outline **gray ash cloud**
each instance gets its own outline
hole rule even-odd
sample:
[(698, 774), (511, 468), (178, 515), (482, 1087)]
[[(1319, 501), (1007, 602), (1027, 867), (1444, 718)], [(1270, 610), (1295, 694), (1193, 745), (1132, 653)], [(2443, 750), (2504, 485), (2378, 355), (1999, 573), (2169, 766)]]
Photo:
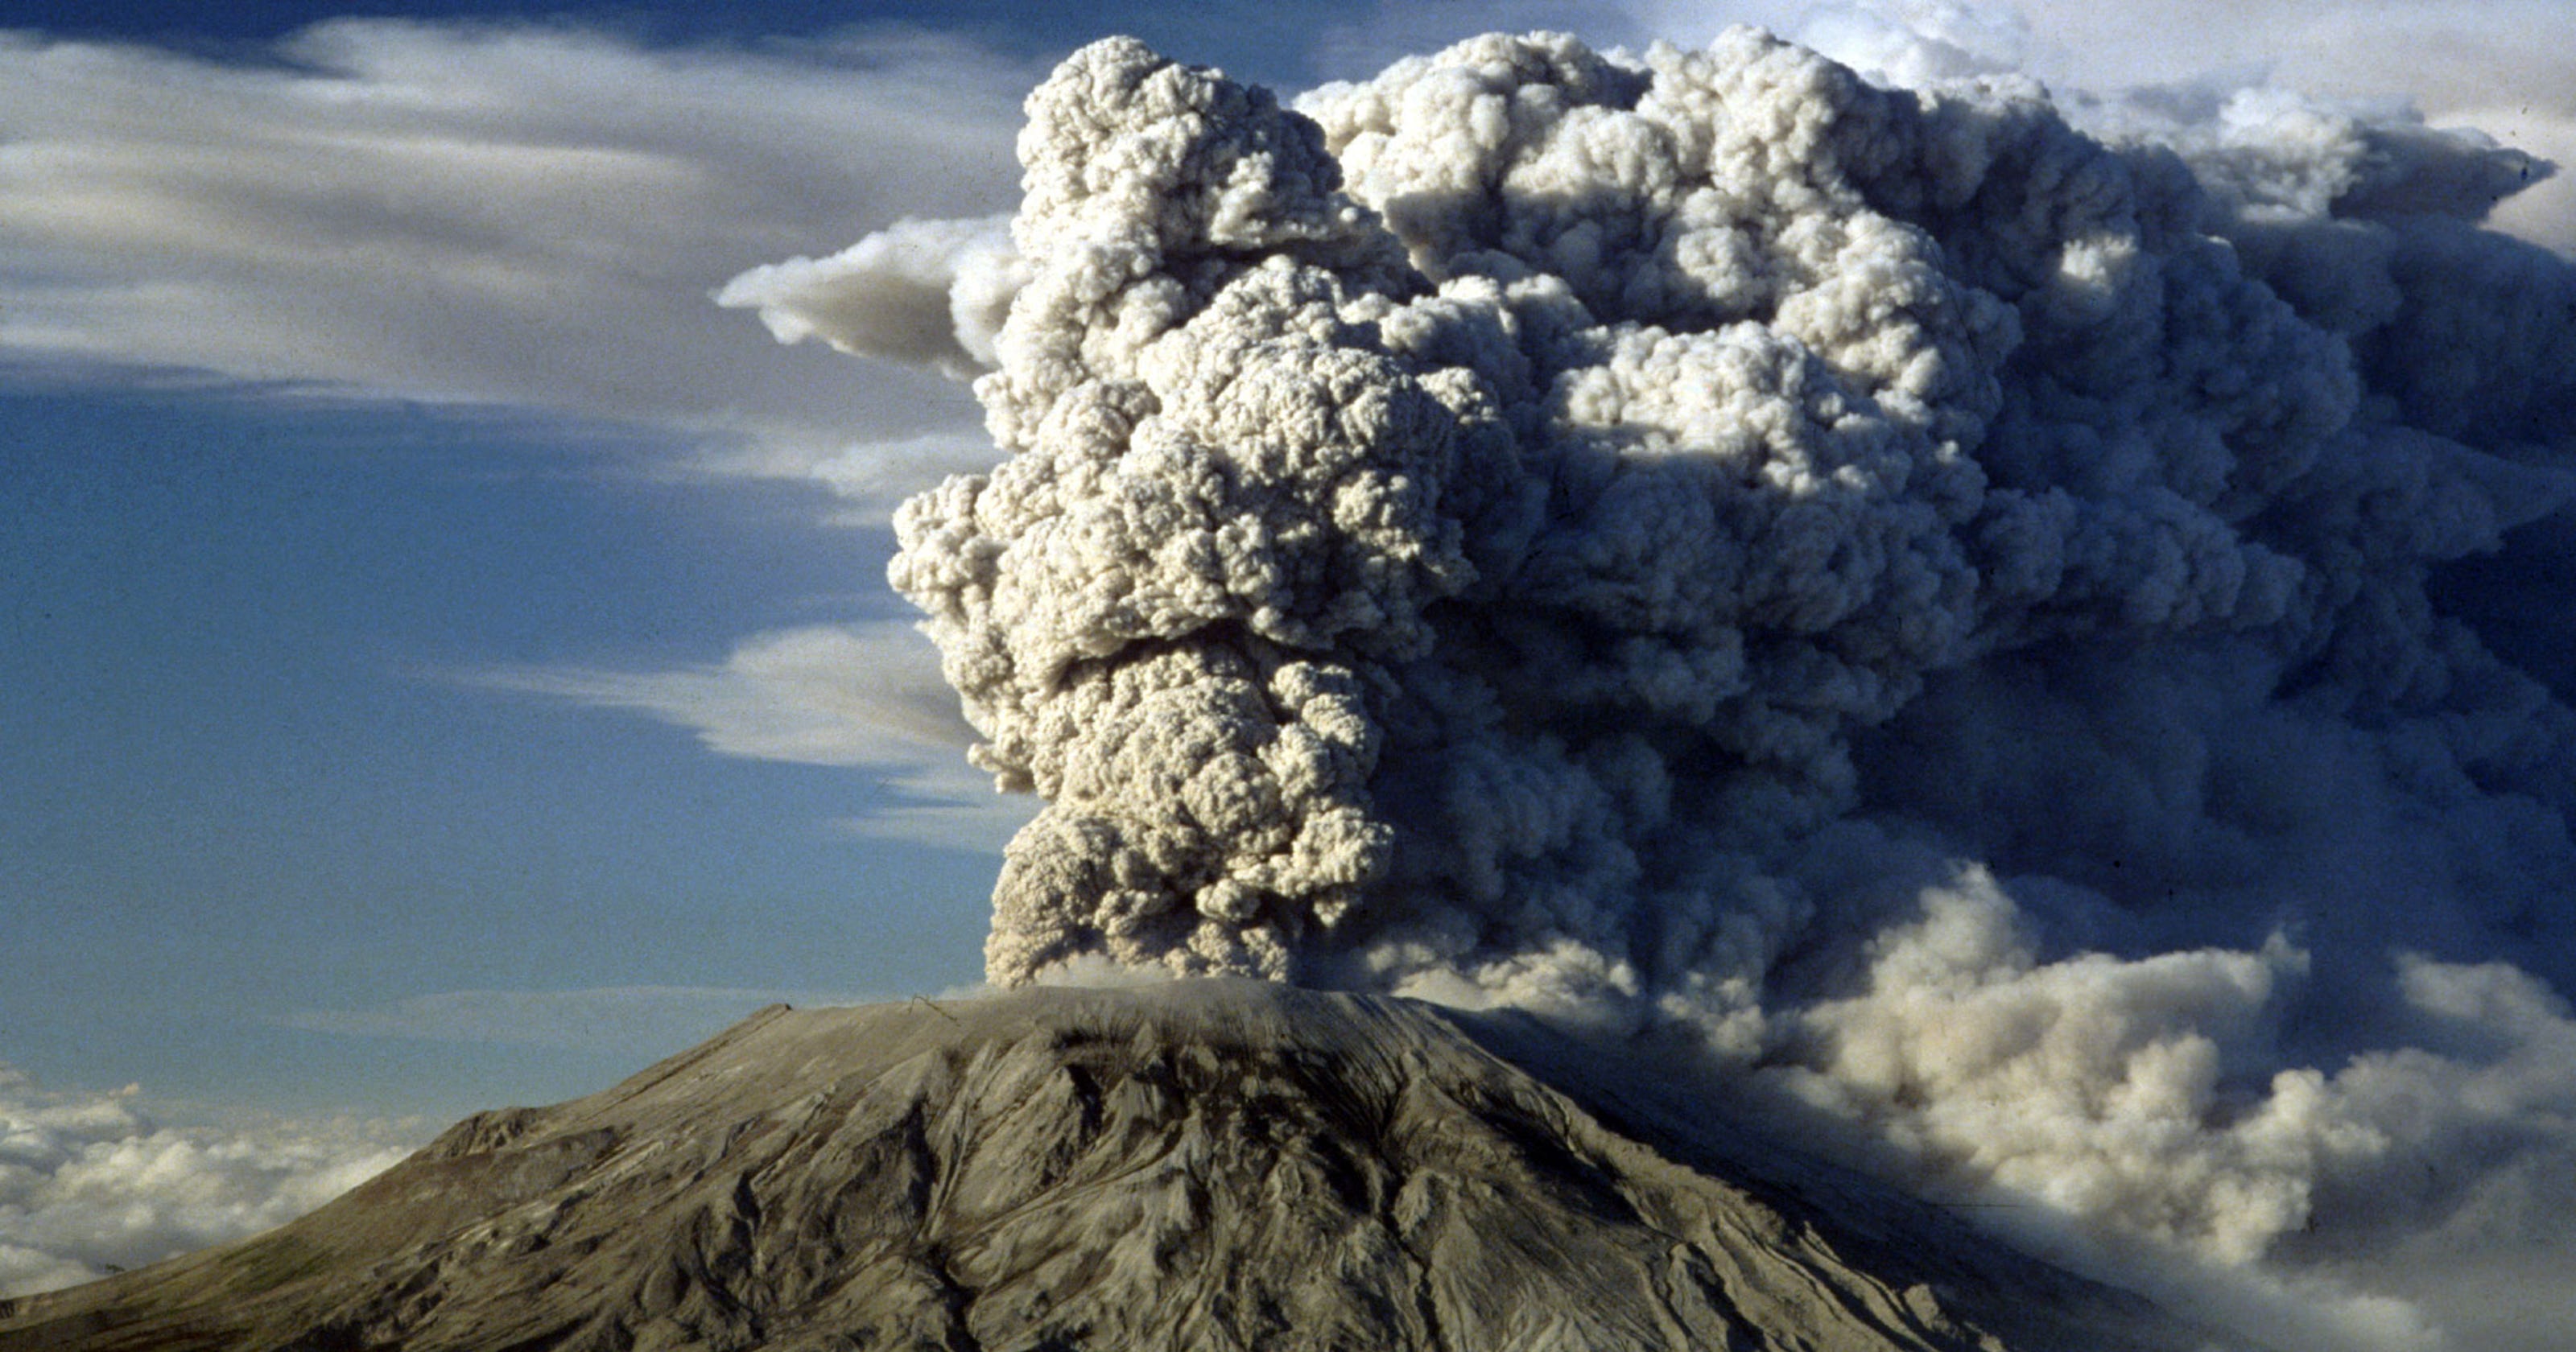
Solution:
[(2006, 76), (1895, 90), (1753, 29), (1700, 50), (1601, 55), (1564, 36), (1484, 37), (1283, 103), (1120, 39), (1078, 51), (1028, 100), (1025, 201), (1007, 225), (912, 222), (834, 259), (751, 273), (727, 293), (790, 336), (973, 371), (1002, 463), (908, 502), (891, 580), (922, 609), (998, 784), (1047, 800), (1005, 857), (987, 963), (1003, 985), (1098, 961), (1550, 1009), (1627, 1028), (1680, 1030), (1752, 1099), (1839, 1133), (1846, 1153), (1930, 1188), (2033, 1198), (2100, 1243), (2323, 1268), (2356, 1255), (2556, 1241), (2576, 1170), (2576, 944), (2574, 631), (2560, 615), (2576, 435), (2576, 265), (2480, 222), (2547, 165), (2473, 137), (2260, 99), (2075, 128), (2034, 84)]

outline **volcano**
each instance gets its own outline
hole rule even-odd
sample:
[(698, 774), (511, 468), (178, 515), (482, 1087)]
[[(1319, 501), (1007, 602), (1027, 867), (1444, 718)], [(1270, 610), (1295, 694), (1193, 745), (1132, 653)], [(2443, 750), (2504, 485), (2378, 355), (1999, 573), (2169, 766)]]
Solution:
[(775, 1006), (605, 1092), (553, 1107), (481, 1113), (339, 1201), (269, 1234), (65, 1291), (0, 1303), (0, 1350), (715, 1349), (1075, 1352), (1079, 1349), (1832, 1349), (2198, 1349), (2224, 1344), (2145, 1301), (2028, 1258), (1934, 1208), (1661, 1105), (1655, 1086), (1531, 1018), (1458, 1015), (1415, 1002), (1224, 979), (1116, 989), (1037, 989), (974, 999), (811, 1010)]

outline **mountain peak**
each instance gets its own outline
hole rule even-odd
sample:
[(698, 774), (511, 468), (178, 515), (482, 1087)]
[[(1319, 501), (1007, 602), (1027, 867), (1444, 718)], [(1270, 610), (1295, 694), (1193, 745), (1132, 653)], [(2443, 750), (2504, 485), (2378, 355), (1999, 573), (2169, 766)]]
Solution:
[(1223, 980), (802, 1011), (779, 1005), (602, 1093), (554, 1107), (481, 1113), (343, 1199), (269, 1235), (56, 1294), (0, 1303), (0, 1349), (780, 1349), (1411, 1349), (1814, 1348), (1819, 1349), (2198, 1348), (2210, 1341), (2142, 1301), (2038, 1264), (1925, 1208), (1822, 1169), (1647, 1145), (1489, 1049), (1534, 1046), (1410, 1001)]

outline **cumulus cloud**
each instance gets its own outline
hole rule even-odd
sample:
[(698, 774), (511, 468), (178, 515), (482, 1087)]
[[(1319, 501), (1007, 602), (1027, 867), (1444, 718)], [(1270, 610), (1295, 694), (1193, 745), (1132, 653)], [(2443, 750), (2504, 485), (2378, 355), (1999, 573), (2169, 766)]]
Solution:
[(162, 1126), (146, 1115), (138, 1089), (105, 1094), (43, 1091), (24, 1075), (0, 1066), (0, 1297), (50, 1290), (273, 1228), (326, 1202), (398, 1161), (410, 1147), (382, 1125), (278, 1123), (242, 1130)]
[(741, 641), (723, 662), (693, 669), (639, 672), (568, 666), (496, 669), (462, 674), (471, 684), (638, 713), (693, 731), (710, 750), (722, 755), (786, 763), (863, 768), (875, 773), (888, 802), (843, 824), (854, 833), (953, 848), (991, 848), (1016, 831), (1031, 813), (1024, 800), (997, 796), (990, 778), (967, 767), (960, 758), (974, 734), (959, 714), (957, 697), (941, 677), (936, 650), (907, 624), (881, 623), (805, 627), (761, 633)]
[[(1100, 968), (1229, 971), (1579, 1014), (1593, 1026), (1686, 1030), (1736, 1103), (1933, 1195), (2032, 1209), (2050, 1241), (2301, 1346), (2432, 1346), (2440, 1335), (2382, 1279), (2389, 1254), (2459, 1264), (2563, 1242), (2532, 1180), (2576, 1175), (2569, 1060), (2576, 669), (2528, 627), (2547, 615), (2576, 465), (2576, 264), (2488, 225), (2546, 166), (2413, 113), (2244, 88), (2066, 105), (1972, 50), (1993, 35), (1960, 25), (1890, 85), (1758, 31), (1607, 56), (1565, 36), (1483, 37), (1282, 103), (1121, 39), (1081, 50), (1032, 96), (1008, 256), (980, 221), (865, 240), (791, 299), (850, 351), (988, 365), (974, 386), (1004, 461), (907, 502), (891, 580), (926, 612), (989, 771), (1046, 804), (1005, 852), (987, 968), (1004, 985)], [(838, 308), (833, 282), (899, 274), (902, 306)], [(911, 326), (945, 308), (958, 331), (942, 346)]]
[(704, 303), (711, 290), (752, 262), (836, 246), (853, 220), (883, 225), (906, 213), (963, 214), (1007, 203), (1017, 99), (1032, 73), (964, 42), (921, 33), (881, 32), (794, 47), (647, 49), (605, 34), (564, 29), (338, 21), (289, 37), (267, 61), (225, 62), (145, 47), (0, 34), (0, 244), (12, 261), (0, 279), (0, 346), (17, 356), (197, 368), (233, 377), (418, 399), (499, 403), (755, 440), (767, 454), (738, 461), (790, 473), (859, 445), (901, 440), (973, 415), (943, 381), (890, 366), (867, 372), (788, 358)]

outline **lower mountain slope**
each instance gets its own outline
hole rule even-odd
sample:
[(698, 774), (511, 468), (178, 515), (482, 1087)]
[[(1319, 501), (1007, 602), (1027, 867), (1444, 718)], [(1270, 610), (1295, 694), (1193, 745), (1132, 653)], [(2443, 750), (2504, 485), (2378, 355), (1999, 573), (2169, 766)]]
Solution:
[(1810, 1165), (1731, 1170), (1725, 1157), (1649, 1146), (1492, 1052), (1440, 1012), (1404, 1001), (1215, 980), (1116, 990), (1043, 989), (969, 1000), (802, 1011), (773, 1008), (602, 1093), (557, 1106), (479, 1114), (343, 1199), (270, 1234), (66, 1291), (0, 1303), (0, 1352), (411, 1349), (417, 1352), (868, 1351), (1581, 1352), (1592, 1349), (2000, 1349), (2177, 1352), (2219, 1345), (2143, 1301), (2038, 1263), (1927, 1208)]

